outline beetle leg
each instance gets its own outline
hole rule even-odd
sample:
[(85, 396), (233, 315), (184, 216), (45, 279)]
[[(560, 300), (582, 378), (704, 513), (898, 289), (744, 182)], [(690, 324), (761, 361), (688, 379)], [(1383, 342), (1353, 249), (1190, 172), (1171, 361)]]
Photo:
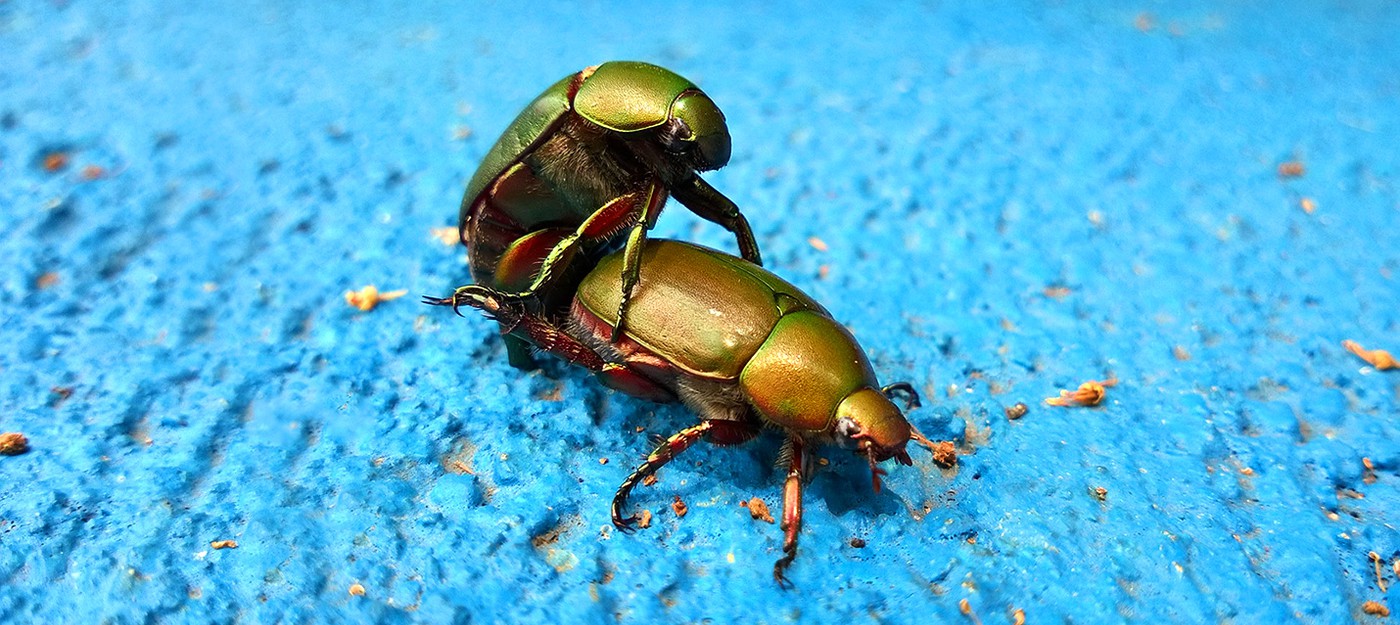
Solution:
[(665, 200), (665, 196), (654, 186), (644, 206), (642, 216), (632, 228), (624, 248), (624, 259), (622, 273), (622, 295), (620, 300), (616, 324), (612, 331), (610, 341), (617, 344), (625, 334), (626, 314), (633, 291), (640, 279), (641, 257), (647, 237), (647, 232), (655, 223)]
[[(621, 229), (639, 223), (648, 227), (666, 199), (666, 191), (654, 182), (644, 190), (623, 195), (610, 201), (596, 211), (574, 231), (560, 239), (544, 258), (530, 285), (523, 290), (511, 292), (491, 290), (492, 296), (507, 301), (518, 301), (526, 299), (547, 288), (562, 274), (574, 257), (586, 243), (606, 241)], [(468, 303), (472, 300), (481, 298), (480, 285), (468, 285), (457, 289), (453, 302)], [(477, 308), (484, 308), (473, 304), (469, 304)]]
[(897, 393), (904, 395), (906, 402), (906, 410), (910, 410), (918, 408), (922, 405), (920, 397), (911, 384), (908, 382), (901, 381), (885, 386), (880, 389), (882, 394), (889, 398), (893, 399)]
[(648, 456), (623, 482), (618, 489), (612, 501), (611, 510), (613, 524), (620, 530), (631, 532), (639, 518), (635, 515), (623, 518), (622, 509), (630, 493), (637, 483), (654, 473), (701, 438), (713, 427), (714, 421), (707, 420), (676, 433), (656, 447)]
[(794, 586), (783, 573), (796, 557), (797, 543), (802, 521), (802, 487), (805, 480), (804, 472), (807, 459), (804, 443), (800, 438), (794, 436), (789, 438), (788, 445), (789, 466), (788, 475), (784, 486), (782, 526), (784, 533), (783, 556), (774, 564), (773, 575), (779, 586), (785, 589), (790, 589)]
[(509, 363), (514, 368), (527, 371), (535, 369), (537, 365), (534, 360), (529, 342), (519, 337), (511, 335), (507, 335), (503, 337), (506, 345)]
[(761, 255), (748, 221), (733, 202), (698, 176), (692, 176), (688, 181), (674, 186), (671, 191), (675, 198), (697, 215), (713, 223), (720, 225), (735, 235), (741, 256), (746, 260), (762, 267)]
[(622, 531), (632, 531), (638, 519), (636, 515), (622, 517), (622, 510), (630, 493), (637, 484), (654, 473), (702, 438), (719, 445), (731, 445), (746, 442), (759, 434), (759, 426), (751, 422), (722, 419), (709, 419), (676, 433), (658, 444), (656, 448), (624, 481), (617, 491), (612, 502), (611, 514), (614, 525)]

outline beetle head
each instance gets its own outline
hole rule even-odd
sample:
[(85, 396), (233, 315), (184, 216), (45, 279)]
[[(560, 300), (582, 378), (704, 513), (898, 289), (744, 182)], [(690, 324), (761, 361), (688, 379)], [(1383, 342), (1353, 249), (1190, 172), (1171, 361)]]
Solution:
[(666, 150), (673, 154), (688, 154), (690, 162), (694, 169), (703, 171), (717, 169), (728, 163), (731, 151), (731, 139), (724, 116), (715, 103), (704, 93), (693, 88), (680, 94), (672, 104), (667, 122), (660, 127), (659, 139)]
[(724, 117), (713, 101), (688, 80), (662, 67), (642, 62), (614, 61), (600, 65), (586, 76), (571, 100), (574, 110), (585, 119), (626, 139), (649, 143), (647, 151), (667, 161), (667, 167), (678, 167), (687, 172), (717, 169), (728, 163), (730, 155), (730, 137)]
[(833, 434), (838, 444), (851, 449), (868, 460), (872, 471), (874, 488), (879, 491), (882, 472), (877, 463), (893, 458), (902, 464), (908, 465), (912, 462), (905, 448), (911, 436), (912, 428), (899, 409), (884, 395), (875, 389), (863, 388), (847, 396), (837, 408)]

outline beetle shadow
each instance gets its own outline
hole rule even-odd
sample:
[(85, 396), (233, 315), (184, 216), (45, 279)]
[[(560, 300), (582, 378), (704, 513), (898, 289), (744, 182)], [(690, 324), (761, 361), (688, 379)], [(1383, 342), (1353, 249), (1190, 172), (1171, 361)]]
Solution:
[[(829, 458), (830, 463), (816, 474), (806, 488), (810, 496), (821, 498), (833, 516), (842, 517), (853, 511), (870, 518), (902, 514), (905, 510), (901, 496), (891, 490), (887, 484), (883, 484), (879, 493), (874, 492), (871, 473), (868, 464), (864, 459), (849, 453), (838, 453)], [(887, 471), (896, 471), (909, 468), (886, 462), (881, 465)]]

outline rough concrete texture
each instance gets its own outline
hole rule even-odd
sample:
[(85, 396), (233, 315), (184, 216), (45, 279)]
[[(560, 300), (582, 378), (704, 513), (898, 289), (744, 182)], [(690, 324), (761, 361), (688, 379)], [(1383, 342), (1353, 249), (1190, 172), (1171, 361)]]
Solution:
[[(1400, 371), (1377, 372), (1341, 348), (1343, 338), (1400, 354), (1400, 13), (1392, 2), (1089, 5), (1025, 3), (740, 8), (741, 3), (691, 2), (669, 8), (554, 5), (246, 2), (32, 2), (0, 1), (0, 430), (27, 434), (31, 451), (0, 460), (0, 622), (699, 622), (1012, 622), (1021, 609), (1029, 622), (1333, 623), (1386, 621), (1363, 613), (1364, 602), (1399, 603), (1381, 590), (1369, 552), (1380, 556), (1384, 585), (1400, 586), (1390, 563), (1400, 555)], [(628, 537), (610, 529), (607, 500), (656, 435), (691, 423), (685, 409), (633, 401), (556, 362), (528, 376), (510, 368), (491, 322), (415, 303), (467, 280), (462, 249), (438, 242), (431, 229), (453, 224), (463, 183), (506, 122), (555, 78), (616, 57), (657, 61), (698, 82), (728, 113), (736, 157), (709, 179), (746, 209), (771, 268), (809, 291), (858, 335), (885, 381), (912, 380), (929, 401), (910, 418), (933, 437), (955, 439), (965, 452), (955, 470), (941, 471), (919, 452), (917, 466), (894, 468), (877, 496), (859, 459), (835, 450), (811, 484), (793, 593), (778, 590), (769, 575), (782, 533), (737, 504), (757, 496), (779, 509), (775, 436), (740, 448), (697, 447), (632, 498), (656, 515), (652, 527)], [(672, 206), (656, 232), (734, 250), (725, 232)], [(1060, 389), (1111, 376), (1119, 381), (1100, 408), (1063, 409), (1041, 403)], [(346, 306), (342, 292), (368, 284), (410, 294), (365, 313)], [(1031, 409), (1013, 422), (1002, 411), (1018, 401)], [(690, 506), (682, 519), (669, 506), (677, 494)]]

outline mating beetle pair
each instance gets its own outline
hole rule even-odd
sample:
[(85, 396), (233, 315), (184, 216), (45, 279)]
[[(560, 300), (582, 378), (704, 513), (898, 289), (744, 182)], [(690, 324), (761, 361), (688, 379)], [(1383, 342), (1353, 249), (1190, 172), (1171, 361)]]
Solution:
[[(611, 506), (614, 525), (628, 531), (635, 521), (621, 512), (632, 488), (701, 438), (723, 446), (749, 441), (767, 424), (784, 431), (783, 463), (788, 469), (783, 498), (784, 555), (774, 565), (774, 578), (786, 585), (784, 571), (795, 556), (802, 515), (802, 485), (810, 474), (811, 446), (832, 443), (852, 450), (868, 461), (877, 491), (884, 459), (909, 464), (908, 440), (928, 444), (889, 397), (902, 392), (914, 406), (919, 400), (908, 383), (879, 387), (867, 357), (850, 333), (804, 292), (759, 266), (759, 254), (745, 219), (729, 201), (698, 178), (694, 172), (724, 165), (729, 155), (729, 134), (718, 108), (692, 84), (667, 70), (643, 63), (609, 63), (561, 80), (534, 101), (492, 148), (469, 185), (462, 204), (460, 227), (476, 284), (461, 287), (449, 298), (424, 298), (428, 304), (477, 307), (500, 322), (514, 365), (527, 366), (532, 346), (588, 368), (606, 385), (649, 400), (681, 401), (700, 414), (700, 423), (677, 432), (658, 446), (618, 489)], [(697, 213), (734, 231), (745, 259), (679, 241), (645, 241), (668, 192)], [(620, 250), (612, 242), (627, 228), (631, 230)]]

